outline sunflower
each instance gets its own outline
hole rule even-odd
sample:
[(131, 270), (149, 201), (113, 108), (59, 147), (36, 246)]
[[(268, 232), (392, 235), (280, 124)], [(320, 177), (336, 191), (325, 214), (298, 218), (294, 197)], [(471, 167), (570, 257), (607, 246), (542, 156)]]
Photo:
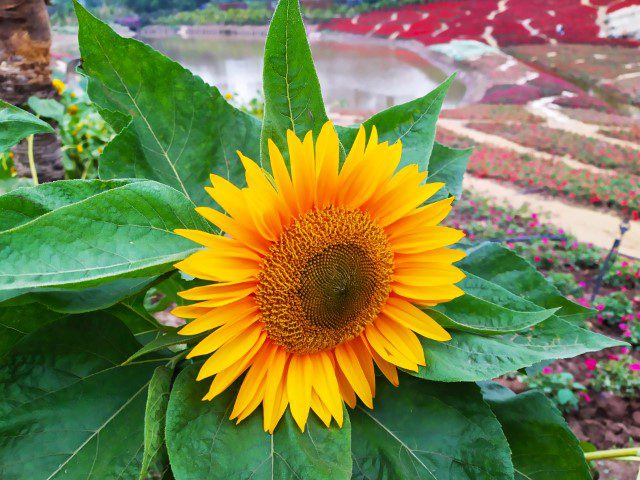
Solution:
[(195, 230), (175, 230), (180, 235), (206, 247), (175, 265), (182, 272), (213, 283), (181, 292), (183, 298), (199, 302), (173, 309), (174, 315), (192, 320), (179, 331), (187, 336), (213, 331), (192, 349), (187, 357), (208, 356), (196, 379), (214, 378), (204, 400), (212, 400), (244, 373), (230, 418), (240, 422), (262, 404), (265, 431), (272, 433), (287, 407), (303, 432), (311, 409), (328, 427), (333, 419), (342, 427), (344, 402), (353, 408), (358, 398), (371, 409), (376, 385), (374, 364), (391, 383), (398, 386), (397, 367), (414, 372), (425, 363), (424, 352), (416, 334), (442, 342), (452, 337), (419, 306), (433, 306), (464, 294), (455, 284), (465, 276), (453, 263), (464, 257), (464, 252), (447, 248), (465, 235), (459, 230), (438, 225), (450, 211), (453, 197), (423, 205), (444, 183), (424, 183), (427, 175), (414, 164), (398, 169), (402, 151), (401, 143), (380, 143), (374, 127), (367, 142), (362, 126), (343, 165), (339, 167), (339, 140), (331, 122), (325, 123), (314, 145), (311, 131), (301, 140), (291, 131), (286, 132), (291, 175), (281, 152), (272, 141), (267, 142), (272, 176), (238, 151), (246, 173), (247, 188), (239, 188), (218, 175), (211, 175), (212, 188), (205, 189), (227, 214), (204, 206), (195, 210), (226, 234), (222, 236)]

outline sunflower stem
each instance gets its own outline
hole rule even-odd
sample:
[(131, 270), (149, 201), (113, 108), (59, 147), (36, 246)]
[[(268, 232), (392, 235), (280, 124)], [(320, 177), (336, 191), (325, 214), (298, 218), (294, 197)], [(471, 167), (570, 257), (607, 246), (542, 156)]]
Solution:
[(34, 185), (39, 185), (37, 171), (35, 166), (34, 153), (34, 134), (32, 134), (27, 137), (28, 153), (28, 157), (30, 169), (31, 174)]
[(640, 456), (640, 448), (625, 448), (621, 449), (617, 449), (603, 450), (591, 452), (586, 452), (584, 455), (587, 461), (603, 459), (611, 459), (628, 460), (622, 457), (636, 457)]

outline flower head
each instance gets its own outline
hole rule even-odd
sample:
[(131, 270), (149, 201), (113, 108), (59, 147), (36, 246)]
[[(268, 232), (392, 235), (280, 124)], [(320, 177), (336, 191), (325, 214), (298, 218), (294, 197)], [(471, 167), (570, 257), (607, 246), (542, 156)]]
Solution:
[(584, 363), (588, 370), (593, 371), (596, 369), (598, 363), (596, 359), (592, 358), (589, 358), (585, 360)]
[(226, 212), (201, 207), (196, 210), (225, 233), (226, 237), (193, 230), (176, 230), (179, 234), (206, 247), (175, 266), (187, 274), (217, 283), (181, 292), (183, 298), (200, 302), (173, 310), (177, 316), (194, 319), (180, 331), (187, 336), (214, 330), (191, 350), (189, 357), (207, 355), (197, 380), (214, 377), (206, 399), (213, 399), (245, 372), (231, 416), (241, 422), (262, 403), (265, 429), (272, 433), (287, 407), (303, 431), (311, 409), (328, 427), (333, 417), (340, 427), (343, 421), (343, 401), (354, 408), (357, 397), (372, 409), (375, 385), (374, 363), (393, 385), (398, 385), (397, 367), (413, 371), (425, 364), (424, 351), (415, 333), (437, 341), (449, 341), (450, 335), (419, 307), (447, 301), (464, 294), (455, 284), (465, 275), (451, 264), (465, 256), (461, 251), (445, 248), (463, 238), (462, 231), (438, 225), (450, 211), (453, 198), (422, 205), (444, 184), (424, 182), (427, 175), (412, 164), (399, 170), (402, 144), (379, 143), (374, 127), (367, 142), (362, 127), (341, 169), (338, 138), (331, 123), (324, 124), (315, 144), (310, 131), (301, 142), (291, 130), (287, 136), (291, 175), (280, 150), (269, 140), (271, 175), (239, 152), (246, 174), (247, 188), (239, 188), (214, 174), (209, 194)]
[(64, 82), (58, 79), (54, 79), (52, 82), (53, 87), (55, 88), (58, 94), (58, 95), (62, 95), (62, 94), (66, 88), (66, 86)]

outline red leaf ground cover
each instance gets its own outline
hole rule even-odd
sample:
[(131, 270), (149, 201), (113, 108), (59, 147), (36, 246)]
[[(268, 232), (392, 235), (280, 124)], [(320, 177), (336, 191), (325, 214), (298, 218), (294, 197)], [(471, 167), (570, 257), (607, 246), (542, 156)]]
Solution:
[[(351, 19), (334, 19), (321, 25), (323, 29), (352, 33), (418, 40), (425, 44), (445, 43), (455, 39), (470, 39), (486, 42), (487, 35), (492, 36), (500, 46), (547, 43), (552, 40), (564, 43), (579, 43), (621, 45), (633, 45), (638, 43), (631, 40), (602, 38), (597, 23), (598, 6), (613, 3), (602, 0), (585, 5), (581, 0), (565, 0), (554, 2), (546, 0), (508, 0), (505, 11), (499, 11), (498, 0), (481, 0), (470, 2), (450, 0), (363, 13)], [(624, 0), (628, 3), (637, 4), (637, 0)]]

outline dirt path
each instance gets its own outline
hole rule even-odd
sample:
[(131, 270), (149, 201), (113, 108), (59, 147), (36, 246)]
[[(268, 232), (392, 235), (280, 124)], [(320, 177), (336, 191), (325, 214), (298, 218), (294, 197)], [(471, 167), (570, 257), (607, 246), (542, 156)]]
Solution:
[[(572, 234), (581, 242), (589, 242), (601, 248), (609, 249), (615, 239), (619, 234), (620, 219), (612, 214), (567, 204), (557, 199), (547, 198), (538, 194), (524, 193), (517, 188), (503, 184), (493, 180), (476, 178), (467, 173), (464, 180), (464, 187), (472, 191), (487, 197), (506, 202), (516, 208), (526, 204), (536, 213), (542, 214), (547, 213), (546, 221)], [(640, 258), (640, 222), (632, 222), (630, 230), (626, 233), (620, 248), (620, 253), (630, 257)]]
[(640, 145), (632, 142), (607, 136), (599, 133), (599, 126), (585, 123), (571, 118), (563, 114), (560, 108), (556, 107), (552, 102), (558, 97), (545, 97), (532, 101), (527, 105), (527, 109), (531, 112), (546, 119), (546, 125), (549, 127), (567, 131), (576, 134), (600, 140), (612, 144), (636, 149), (640, 149)]
[(518, 144), (500, 136), (472, 129), (465, 126), (466, 120), (449, 119), (441, 117), (438, 121), (439, 125), (459, 134), (463, 135), (483, 144), (487, 144), (511, 150), (534, 157), (540, 158), (549, 161), (559, 160), (566, 164), (572, 168), (587, 170), (595, 173), (609, 175), (611, 171), (580, 162), (567, 156), (559, 157), (546, 153)]

